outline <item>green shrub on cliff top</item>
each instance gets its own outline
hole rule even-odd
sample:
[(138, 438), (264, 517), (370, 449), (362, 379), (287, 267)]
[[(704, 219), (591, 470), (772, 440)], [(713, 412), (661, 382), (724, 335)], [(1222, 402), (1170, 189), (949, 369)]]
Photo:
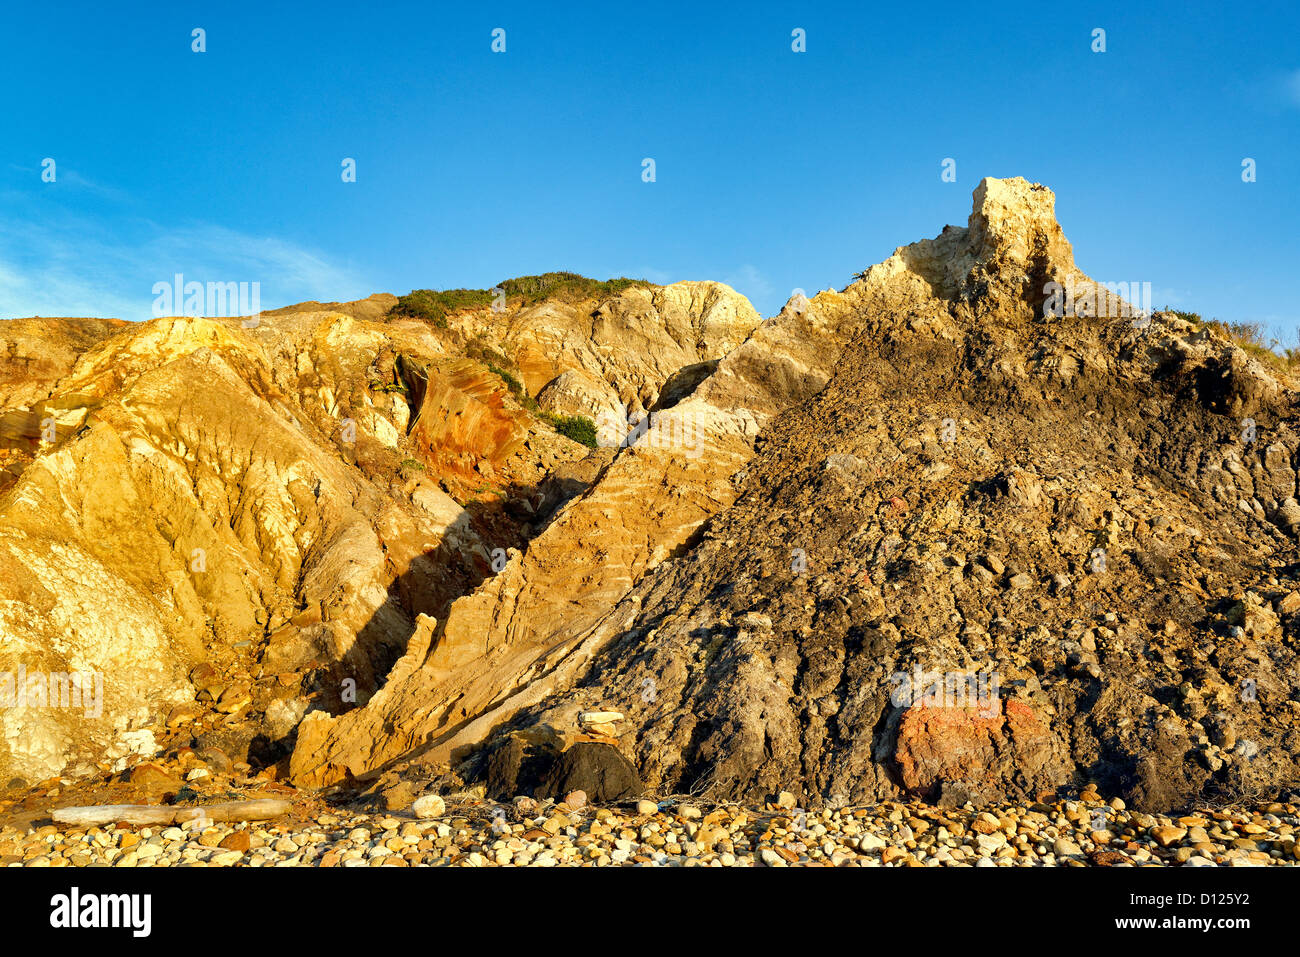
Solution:
[(388, 315), (409, 317), (424, 320), (442, 328), (447, 326), (446, 318), (449, 314), (467, 309), (489, 305), (493, 296), (486, 290), (455, 289), (443, 291), (420, 289), (400, 297), (395, 305), (390, 308)]
[[(518, 305), (532, 305), (550, 298), (572, 301), (610, 296), (636, 286), (653, 286), (648, 281), (621, 277), (600, 281), (569, 272), (550, 272), (544, 274), (507, 279), (497, 285), (505, 294), (507, 303)], [(389, 311), (388, 316), (422, 319), (440, 328), (446, 328), (448, 316), (459, 311), (490, 306), (494, 298), (493, 290), (475, 289), (460, 289), (446, 290), (418, 289), (398, 298), (397, 302)]]

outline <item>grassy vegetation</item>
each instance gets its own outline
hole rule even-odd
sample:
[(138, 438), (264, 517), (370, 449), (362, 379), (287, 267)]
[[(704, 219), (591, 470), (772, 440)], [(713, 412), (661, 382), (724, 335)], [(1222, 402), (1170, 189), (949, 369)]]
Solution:
[(513, 397), (531, 412), (550, 424), (561, 434), (590, 448), (598, 447), (596, 426), (593, 420), (585, 416), (564, 416), (540, 409), (536, 401), (526, 391), (521, 381), (509, 372), (492, 362), (486, 361), (487, 368), (503, 380)]
[(1158, 311), (1171, 314), (1184, 321), (1190, 322), (1198, 326), (1203, 325), (1203, 320), (1200, 314), (1194, 312), (1178, 310), (1168, 307)]
[(506, 385), (508, 389), (515, 398), (527, 406), (527, 402), (532, 402), (531, 398), (527, 394), (521, 381), (509, 372), (490, 362), (486, 362), (488, 369), (500, 377)]
[(443, 291), (420, 289), (399, 298), (397, 303), (389, 310), (388, 316), (407, 317), (420, 319), (441, 328), (446, 328), (448, 315), (457, 311), (489, 305), (493, 299), (491, 293), (484, 290), (453, 289)]
[[(505, 292), (507, 303), (515, 306), (536, 304), (548, 299), (575, 301), (611, 296), (637, 286), (653, 287), (648, 281), (623, 277), (600, 281), (569, 272), (550, 272), (545, 274), (507, 279), (495, 287)], [(502, 380), (512, 395), (523, 407), (548, 423), (561, 434), (591, 448), (598, 447), (596, 424), (586, 416), (565, 416), (541, 410), (516, 374), (518, 370), (507, 356), (480, 335), (466, 345), (464, 354), (481, 362)], [(459, 311), (490, 306), (495, 298), (493, 290), (456, 289), (443, 291), (422, 289), (401, 297), (389, 312), (390, 316), (416, 318), (446, 329), (448, 316)]]
[(592, 449), (598, 448), (597, 429), (593, 420), (585, 416), (565, 416), (543, 411), (539, 415), (551, 424), (561, 434)]
[(516, 366), (506, 355), (481, 335), (477, 335), (465, 345), (464, 352), (466, 356), (489, 366), (494, 366), (500, 369), (512, 369)]
[(520, 299), (526, 305), (532, 305), (549, 298), (554, 298), (569, 301), (612, 296), (636, 286), (652, 286), (647, 281), (623, 277), (600, 281), (569, 272), (550, 272), (540, 275), (519, 277), (503, 281), (498, 285), (506, 292), (507, 300)]
[[(646, 281), (621, 277), (600, 282), (571, 272), (551, 272), (543, 274), (504, 280), (495, 287), (504, 291), (507, 303), (515, 305), (532, 305), (550, 298), (572, 301), (614, 295), (632, 287), (654, 285)], [(431, 290), (420, 289), (401, 297), (389, 311), (389, 316), (421, 319), (440, 328), (446, 328), (448, 316), (459, 311), (490, 306), (494, 298), (493, 290), (475, 289)]]
[(1300, 347), (1283, 347), (1277, 339), (1266, 338), (1263, 324), (1243, 322), (1226, 322), (1214, 318), (1205, 319), (1199, 313), (1168, 308), (1163, 310), (1200, 328), (1210, 328), (1234, 342), (1250, 355), (1277, 368), (1294, 371), (1300, 364)]

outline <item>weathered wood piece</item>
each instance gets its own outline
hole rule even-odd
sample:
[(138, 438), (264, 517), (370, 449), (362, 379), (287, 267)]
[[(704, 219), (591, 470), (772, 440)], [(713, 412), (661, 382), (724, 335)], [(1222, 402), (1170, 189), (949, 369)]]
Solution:
[(142, 825), (172, 824), (195, 819), (206, 819), (215, 822), (232, 822), (269, 820), (288, 814), (292, 803), (281, 799), (252, 799), (202, 806), (105, 805), (62, 808), (51, 812), (54, 823), (81, 826), (92, 826), (119, 823)]

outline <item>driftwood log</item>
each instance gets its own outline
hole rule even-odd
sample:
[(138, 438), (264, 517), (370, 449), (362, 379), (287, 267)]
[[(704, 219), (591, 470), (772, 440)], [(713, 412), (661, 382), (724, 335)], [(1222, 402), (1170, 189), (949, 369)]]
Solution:
[(255, 821), (270, 820), (287, 814), (292, 806), (289, 801), (278, 799), (254, 799), (201, 806), (107, 805), (60, 808), (51, 812), (54, 823), (81, 826), (92, 826), (119, 823), (142, 825), (164, 825), (199, 819), (221, 822)]

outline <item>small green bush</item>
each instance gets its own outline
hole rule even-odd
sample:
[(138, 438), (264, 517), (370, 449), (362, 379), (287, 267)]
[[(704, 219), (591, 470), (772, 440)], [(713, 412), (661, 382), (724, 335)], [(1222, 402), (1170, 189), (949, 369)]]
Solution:
[(486, 363), (488, 369), (502, 379), (511, 393), (516, 399), (520, 399), (525, 396), (524, 386), (520, 380), (494, 363), (490, 361)]
[(522, 382), (512, 374), (491, 361), (486, 361), (485, 364), (489, 370), (501, 378), (514, 398), (527, 410), (536, 414), (539, 410), (535, 399), (527, 393)]
[(507, 300), (514, 298), (522, 299), (524, 304), (532, 305), (550, 298), (577, 300), (614, 295), (636, 286), (652, 286), (647, 281), (623, 277), (600, 281), (569, 272), (550, 272), (544, 274), (507, 279), (497, 285), (506, 292)]
[[(610, 296), (636, 286), (653, 287), (648, 281), (621, 277), (600, 282), (568, 271), (505, 279), (495, 287), (504, 291), (507, 302), (531, 306), (550, 298), (572, 301)], [(387, 314), (391, 317), (410, 317), (429, 322), (440, 328), (447, 328), (447, 316), (460, 311), (490, 306), (495, 298), (493, 290), (473, 289), (433, 290), (420, 288), (400, 297)]]
[(395, 305), (390, 308), (388, 315), (415, 318), (429, 322), (440, 328), (447, 328), (447, 315), (464, 310), (489, 305), (493, 299), (491, 293), (485, 290), (458, 289), (441, 291), (421, 289), (400, 297)]
[(464, 348), (465, 355), (486, 365), (504, 369), (515, 367), (509, 358), (481, 334), (476, 336), (467, 343)]
[(585, 416), (565, 416), (543, 411), (540, 416), (547, 421), (561, 434), (590, 448), (598, 448), (598, 443), (596, 425), (593, 420)]
[(1198, 327), (1204, 323), (1199, 313), (1187, 311), (1182, 311), (1166, 307), (1160, 311), (1171, 314), (1184, 321), (1190, 322)]

